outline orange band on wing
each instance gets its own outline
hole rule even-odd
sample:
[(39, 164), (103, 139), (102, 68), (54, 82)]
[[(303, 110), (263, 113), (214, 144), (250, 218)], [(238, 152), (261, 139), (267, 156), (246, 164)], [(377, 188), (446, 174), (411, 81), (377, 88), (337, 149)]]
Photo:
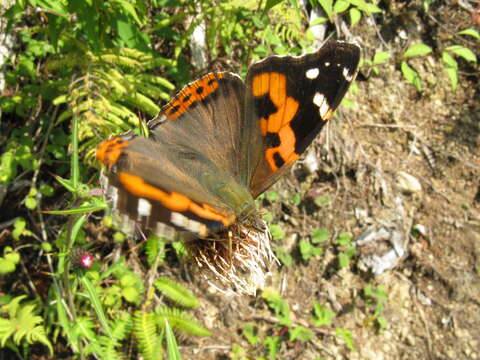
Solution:
[(180, 116), (187, 111), (190, 106), (195, 103), (204, 99), (211, 94), (216, 91), (219, 85), (218, 80), (224, 78), (225, 74), (224, 72), (220, 72), (216, 73), (210, 73), (184, 87), (162, 110), (168, 119), (174, 119)]
[(275, 106), (277, 111), (271, 114), (266, 118), (260, 118), (259, 123), (260, 129), (263, 136), (270, 134), (277, 134), (280, 144), (277, 146), (266, 149), (265, 153), (265, 157), (270, 166), (273, 171), (277, 171), (285, 163), (293, 163), (299, 156), (295, 151), (296, 136), (290, 125), (298, 110), (299, 106), (299, 102), (292, 97), (287, 96), (287, 81), (286, 76), (280, 73), (273, 72), (271, 73), (263, 73), (254, 77), (252, 81), (252, 92), (255, 97), (260, 97), (268, 95), (268, 97)]
[(206, 204), (201, 205), (191, 200), (186, 196), (176, 192), (167, 193), (153, 186), (146, 183), (141, 177), (124, 172), (119, 172), (118, 177), (121, 184), (132, 194), (138, 197), (155, 200), (165, 207), (175, 212), (184, 212), (189, 211), (202, 218), (210, 220), (222, 222), (225, 227), (232, 224), (234, 220), (234, 215), (226, 216), (217, 211), (210, 206)]
[(104, 141), (97, 147), (96, 154), (97, 159), (102, 163), (109, 169), (115, 164), (122, 153), (122, 149), (128, 145), (128, 141), (121, 137), (114, 137), (114, 138)]

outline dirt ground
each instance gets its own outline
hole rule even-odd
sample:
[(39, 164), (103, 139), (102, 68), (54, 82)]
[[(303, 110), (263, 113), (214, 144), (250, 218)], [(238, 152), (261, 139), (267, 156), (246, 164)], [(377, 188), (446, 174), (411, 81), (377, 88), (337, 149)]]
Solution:
[[(422, 18), (403, 2), (397, 2), (388, 24), (365, 27), (357, 33), (367, 59), (382, 47), (378, 34), (382, 35), (391, 52), (396, 53), (416, 42), (423, 42), (434, 48), (435, 53), (411, 62), (422, 78), (424, 91), (420, 94), (402, 78), (398, 63), (379, 67), (379, 75), (364, 69), (357, 80), (360, 92), (347, 96), (355, 104), (354, 108), (342, 108), (336, 119), (309, 150), (306, 161), (300, 162), (287, 177), (273, 187), (282, 198), (272, 203), (263, 201), (268, 210), (275, 215), (273, 223), (279, 224), (287, 235), (272, 247), (283, 246), (291, 250), (295, 260), (294, 266), (275, 266), (267, 285), (279, 292), (289, 305), (295, 325), (306, 325), (312, 316), (312, 303), (318, 301), (338, 313), (331, 326), (314, 329), (317, 338), (306, 343), (283, 341), (276, 359), (480, 359), (480, 136), (480, 111), (478, 79), (478, 67), (463, 67), (458, 89), (453, 92), (439, 55), (442, 49), (458, 41), (465, 46), (469, 44), (452, 37), (455, 32), (472, 26), (470, 15), (455, 3), (432, 6), (429, 17)], [(240, 331), (246, 323), (254, 323), (263, 335), (278, 328), (272, 313), (260, 297), (244, 296), (225, 297), (195, 278), (190, 287), (202, 301), (201, 307), (195, 314), (213, 333), (212, 337), (190, 340), (181, 349), (186, 359), (234, 359), (231, 346), (236, 343), (246, 351), (245, 360), (265, 356), (265, 345), (250, 346)], [(324, 247), (324, 253), (306, 262), (298, 255), (298, 242), (317, 228), (327, 229), (332, 234), (347, 232), (358, 238), (367, 230), (378, 231), (381, 227), (400, 236), (400, 246), (405, 252), (393, 268), (375, 276), (362, 262), (366, 255), (388, 251), (391, 243), (383, 236), (377, 244), (358, 246), (350, 269), (335, 269), (338, 249), (333, 243), (334, 235)], [(383, 285), (389, 297), (382, 314), (388, 324), (382, 333), (369, 324), (373, 311), (361, 294), (366, 284)], [(335, 334), (336, 327), (351, 330), (356, 351), (350, 351)], [(319, 169), (306, 176), (307, 162), (319, 158)], [(318, 207), (311, 200), (321, 194), (330, 196), (331, 201)], [(293, 207), (288, 200), (296, 193), (302, 194), (302, 204)], [(406, 41), (397, 34), (406, 31)]]

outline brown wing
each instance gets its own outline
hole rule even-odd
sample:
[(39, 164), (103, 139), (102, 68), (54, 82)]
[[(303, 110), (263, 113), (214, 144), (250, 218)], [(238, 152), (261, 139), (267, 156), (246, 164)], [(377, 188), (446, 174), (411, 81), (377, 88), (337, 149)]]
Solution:
[(165, 107), (161, 116), (151, 124), (151, 133), (149, 139), (131, 135), (113, 138), (101, 144), (97, 151), (97, 158), (111, 170), (107, 175), (110, 187), (115, 196), (118, 210), (132, 221), (140, 222), (144, 228), (156, 230), (163, 224), (205, 236), (231, 224), (235, 218), (254, 206), (253, 200), (246, 186), (239, 183), (240, 171), (237, 160), (240, 150), (238, 133), (242, 117), (244, 86), (239, 77), (226, 73), (212, 73), (188, 85)]

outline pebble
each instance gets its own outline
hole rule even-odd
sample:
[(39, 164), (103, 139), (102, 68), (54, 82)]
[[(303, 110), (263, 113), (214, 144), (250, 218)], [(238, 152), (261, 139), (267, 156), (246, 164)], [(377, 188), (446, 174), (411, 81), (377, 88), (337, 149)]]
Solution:
[(412, 175), (402, 171), (401, 171), (397, 173), (397, 185), (401, 191), (408, 193), (414, 193), (422, 191), (422, 187), (418, 179)]

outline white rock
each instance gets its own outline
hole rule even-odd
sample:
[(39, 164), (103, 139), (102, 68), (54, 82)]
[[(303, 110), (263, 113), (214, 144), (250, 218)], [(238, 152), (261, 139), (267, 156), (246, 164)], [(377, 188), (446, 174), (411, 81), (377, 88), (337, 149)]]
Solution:
[(403, 192), (414, 193), (422, 191), (422, 187), (421, 184), (417, 178), (405, 172), (401, 171), (397, 173), (397, 185)]

